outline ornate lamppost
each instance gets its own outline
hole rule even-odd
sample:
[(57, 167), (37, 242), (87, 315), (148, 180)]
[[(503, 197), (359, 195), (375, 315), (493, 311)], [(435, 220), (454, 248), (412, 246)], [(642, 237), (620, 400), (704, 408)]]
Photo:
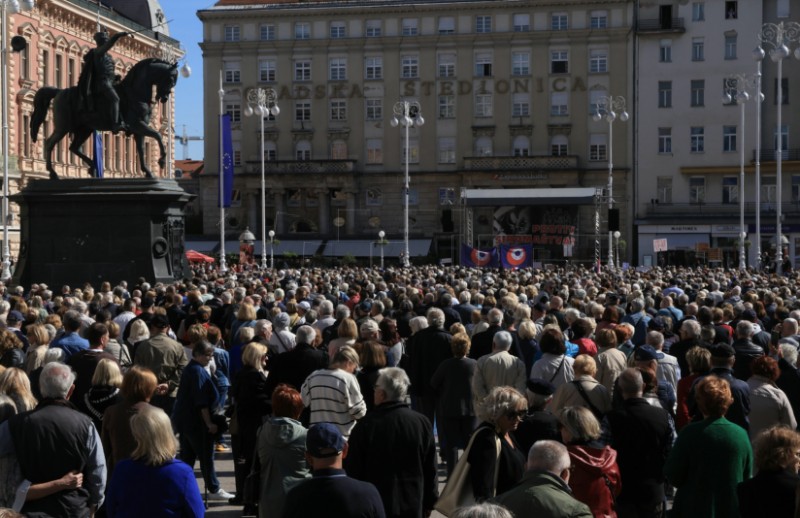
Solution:
[(406, 267), (410, 266), (409, 236), (409, 165), (410, 158), (409, 133), (410, 128), (414, 126), (419, 127), (423, 125), (425, 121), (421, 114), (421, 107), (418, 101), (398, 101), (393, 108), (394, 117), (391, 120), (392, 127), (396, 127), (401, 124), (405, 129), (405, 146), (404, 157), (405, 163), (404, 186), (404, 245), (403, 266)]

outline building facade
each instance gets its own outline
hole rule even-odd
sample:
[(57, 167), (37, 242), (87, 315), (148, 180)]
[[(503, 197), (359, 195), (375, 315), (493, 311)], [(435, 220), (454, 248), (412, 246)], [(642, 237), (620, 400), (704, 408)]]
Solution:
[[(609, 147), (613, 143), (613, 190), (625, 237), (632, 233), (631, 123), (615, 122), (611, 140), (609, 123), (592, 120), (600, 99), (610, 94), (630, 98), (632, 84), (630, 32), (634, 14), (632, 2), (587, 0), (498, 2), (481, 0), (439, 0), (419, 2), (220, 0), (214, 7), (197, 12), (203, 23), (205, 169), (200, 181), (204, 235), (218, 233), (219, 109), (231, 115), (233, 127), (234, 200), (226, 215), (226, 230), (234, 237), (248, 226), (258, 237), (262, 216), (281, 240), (374, 240), (381, 229), (392, 242), (402, 238), (406, 145), (410, 177), (409, 214), (411, 236), (431, 240), (430, 254), (452, 258), (460, 243), (492, 247), (500, 234), (533, 243), (536, 260), (559, 259), (567, 252), (573, 259), (592, 261), (598, 234), (603, 258), (607, 254)], [(261, 206), (261, 120), (248, 115), (248, 93), (257, 88), (274, 88), (280, 115), (263, 120), (266, 204)], [(397, 102), (418, 102), (426, 124), (406, 130), (390, 125)], [(510, 201), (500, 197), (467, 207), (462, 193), (468, 189), (523, 189), (526, 197)], [(560, 194), (559, 189), (582, 187), (593, 193), (578, 200)], [(563, 247), (566, 236), (574, 246)]]

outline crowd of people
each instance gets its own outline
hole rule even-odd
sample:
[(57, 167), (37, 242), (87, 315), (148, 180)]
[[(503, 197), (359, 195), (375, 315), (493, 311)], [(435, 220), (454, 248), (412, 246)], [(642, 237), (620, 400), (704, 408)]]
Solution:
[[(663, 268), (601, 272), (580, 268), (505, 271), (428, 266), (403, 269), (315, 268), (230, 274), (203, 269), (184, 281), (52, 288), (44, 284), (0, 289), (0, 510), (0, 516), (202, 516), (208, 500), (242, 506), (244, 516), (330, 516), (424, 517), (435, 509), (449, 516), (648, 517), (796, 517), (800, 439), (796, 430), (800, 401), (800, 278), (718, 269)], [(215, 470), (215, 453), (232, 450), (236, 487), (222, 488)], [(195, 482), (194, 465), (198, 463), (203, 484)]]

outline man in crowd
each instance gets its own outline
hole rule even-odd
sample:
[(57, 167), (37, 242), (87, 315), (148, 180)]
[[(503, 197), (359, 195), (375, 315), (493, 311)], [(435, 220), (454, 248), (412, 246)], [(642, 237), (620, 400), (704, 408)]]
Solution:
[(182, 372), (188, 363), (188, 359), (184, 348), (179, 343), (168, 336), (169, 322), (165, 315), (153, 315), (150, 324), (151, 337), (140, 343), (135, 352), (134, 359), (134, 364), (147, 368), (154, 372), (159, 384), (158, 392), (152, 399), (150, 403), (161, 408), (170, 415), (175, 402)]
[(71, 356), (78, 352), (89, 348), (89, 342), (80, 336), (79, 332), (82, 325), (80, 314), (77, 311), (69, 310), (64, 313), (62, 320), (64, 329), (64, 334), (54, 340), (50, 345), (51, 348), (58, 348), (64, 350), (64, 362), (68, 361)]
[(472, 381), (472, 390), (475, 403), (475, 414), (483, 418), (483, 401), (494, 387), (505, 386), (510, 386), (523, 393), (525, 392), (527, 376), (524, 362), (508, 352), (513, 342), (511, 334), (506, 331), (500, 331), (493, 335), (493, 346), (491, 354), (483, 356), (478, 359), (476, 369)]

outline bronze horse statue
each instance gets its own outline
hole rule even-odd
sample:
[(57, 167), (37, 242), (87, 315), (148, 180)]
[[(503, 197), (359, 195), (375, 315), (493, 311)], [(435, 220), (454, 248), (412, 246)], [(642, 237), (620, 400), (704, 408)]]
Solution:
[[(155, 58), (147, 58), (135, 64), (127, 75), (114, 86), (120, 98), (120, 113), (127, 126), (126, 133), (134, 135), (140, 166), (147, 178), (155, 178), (146, 163), (144, 153), (144, 137), (151, 137), (157, 141), (160, 151), (159, 165), (162, 169), (166, 163), (166, 149), (160, 134), (149, 126), (153, 104), (157, 101), (163, 103), (167, 102), (171, 89), (176, 85), (178, 74), (177, 65)], [(52, 151), (56, 144), (69, 133), (73, 135), (69, 150), (81, 158), (88, 167), (90, 176), (96, 178), (97, 172), (90, 158), (81, 151), (81, 147), (94, 131), (110, 131), (111, 127), (105, 117), (106, 110), (87, 111), (80, 106), (78, 87), (63, 88), (43, 87), (37, 91), (34, 100), (34, 109), (30, 124), (32, 140), (36, 143), (39, 129), (45, 120), (51, 101), (53, 105), (54, 129), (44, 143), (44, 154), (51, 179), (59, 179), (52, 165)], [(105, 99), (96, 97), (95, 104), (105, 103)], [(156, 89), (155, 102), (152, 95), (154, 85)]]

